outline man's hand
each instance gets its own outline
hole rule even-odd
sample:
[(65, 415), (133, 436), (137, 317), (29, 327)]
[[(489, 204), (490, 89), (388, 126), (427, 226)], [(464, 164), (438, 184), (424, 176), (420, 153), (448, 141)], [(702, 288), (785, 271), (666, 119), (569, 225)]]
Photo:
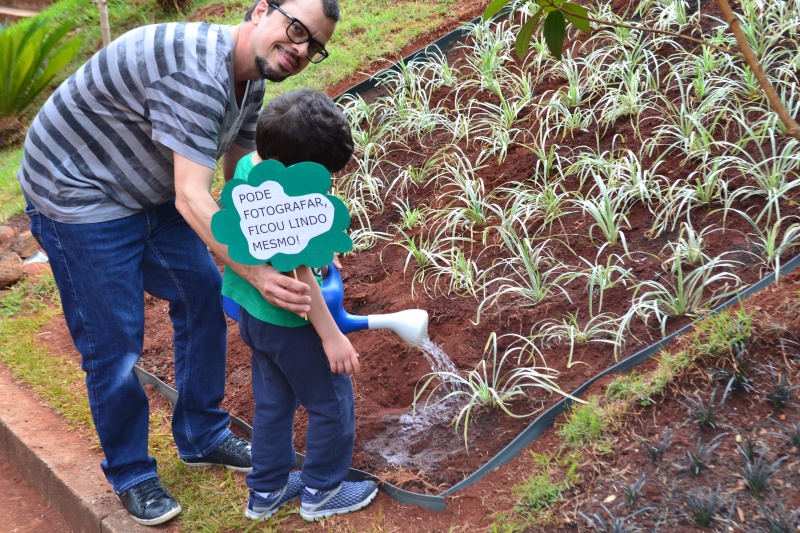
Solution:
[(268, 265), (243, 265), (232, 260), (228, 254), (227, 247), (218, 242), (213, 236), (210, 228), (211, 218), (219, 209), (209, 192), (214, 175), (214, 170), (192, 161), (174, 152), (175, 172), (176, 207), (184, 218), (217, 257), (260, 291), (269, 302), (276, 306), (290, 311), (302, 316), (310, 310), (311, 299), (308, 295), (309, 287), (306, 283), (287, 277)]
[(311, 298), (309, 294), (310, 287), (303, 282), (281, 273), (266, 264), (248, 268), (255, 278), (247, 280), (257, 288), (268, 302), (277, 307), (288, 310), (301, 316), (307, 314), (310, 310)]

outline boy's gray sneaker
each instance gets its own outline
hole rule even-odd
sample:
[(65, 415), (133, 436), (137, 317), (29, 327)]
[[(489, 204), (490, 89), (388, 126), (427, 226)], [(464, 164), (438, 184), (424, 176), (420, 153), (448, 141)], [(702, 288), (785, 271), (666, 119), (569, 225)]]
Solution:
[(281, 507), (299, 498), (303, 490), (303, 484), (300, 478), (300, 471), (290, 472), (287, 484), (276, 494), (272, 497), (268, 498), (261, 497), (249, 488), (249, 498), (247, 507), (245, 511), (245, 516), (253, 520), (264, 520), (268, 518), (279, 511)]
[(181, 507), (163, 486), (158, 478), (151, 478), (134, 486), (127, 491), (117, 496), (133, 520), (143, 525), (150, 526), (163, 523), (178, 515), (181, 511)]
[(251, 451), (251, 444), (246, 440), (231, 434), (214, 451), (202, 457), (196, 458), (184, 458), (180, 459), (187, 465), (194, 466), (221, 465), (228, 469), (237, 471), (248, 472), (252, 470)]
[(340, 486), (327, 491), (319, 491), (315, 494), (311, 494), (308, 490), (303, 490), (301, 497), (300, 515), (307, 521), (314, 521), (332, 516), (336, 514), (343, 514), (361, 509), (369, 504), (377, 496), (378, 488), (372, 481), (349, 482), (345, 480)]

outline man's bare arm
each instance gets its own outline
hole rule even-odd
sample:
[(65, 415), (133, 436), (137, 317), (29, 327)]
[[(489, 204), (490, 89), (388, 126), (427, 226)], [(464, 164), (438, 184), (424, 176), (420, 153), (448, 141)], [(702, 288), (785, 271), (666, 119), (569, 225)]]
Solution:
[(176, 201), (176, 207), (184, 218), (217, 257), (260, 291), (267, 301), (276, 306), (303, 315), (310, 310), (311, 299), (308, 295), (309, 285), (284, 275), (267, 265), (243, 265), (232, 260), (228, 254), (227, 246), (220, 243), (212, 236), (210, 225), (211, 219), (219, 208), (210, 193), (214, 170), (174, 153), (174, 162)]

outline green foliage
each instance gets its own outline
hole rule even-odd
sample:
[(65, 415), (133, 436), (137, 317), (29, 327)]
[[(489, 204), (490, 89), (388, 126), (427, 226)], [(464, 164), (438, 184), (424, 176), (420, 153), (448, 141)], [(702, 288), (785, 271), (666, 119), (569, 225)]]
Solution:
[(710, 316), (695, 324), (694, 329), (696, 336), (694, 344), (696, 351), (702, 356), (716, 357), (733, 355), (736, 351), (736, 346), (745, 345), (752, 335), (752, 327), (753, 311), (740, 310), (727, 311)]
[(83, 383), (84, 375), (76, 361), (68, 358), (53, 357), (47, 348), (38, 343), (39, 331), (57, 315), (59, 308), (56, 288), (52, 276), (43, 276), (35, 279), (26, 279), (0, 292), (0, 361), (8, 366), (14, 376), (29, 385), (45, 403), (64, 416), (68, 423), (77, 426), (91, 427), (92, 422)]
[[(551, 456), (534, 454), (534, 458), (542, 470), (535, 473), (522, 484), (513, 488), (520, 498), (520, 505), (516, 510), (532, 519), (540, 518), (551, 506), (557, 502), (564, 492), (581, 480), (577, 471), (579, 464), (579, 458), (570, 454), (563, 458)], [(567, 470), (563, 473), (563, 479), (556, 479), (555, 473), (556, 467)]]
[(567, 445), (578, 448), (585, 445), (598, 444), (604, 440), (604, 432), (609, 429), (608, 424), (610, 414), (600, 404), (599, 397), (590, 397), (587, 404), (572, 408), (567, 415), (567, 421), (558, 428), (557, 432), (565, 441)]
[[(530, 46), (531, 37), (544, 17), (543, 34), (548, 48), (553, 56), (560, 60), (562, 56), (563, 45), (568, 23), (574, 26), (578, 30), (588, 34), (591, 30), (588, 11), (581, 5), (563, 0), (528, 0), (534, 15), (523, 25), (518, 34), (515, 43), (515, 51), (520, 59), (524, 58)], [(483, 16), (483, 20), (489, 20), (505, 8), (512, 0), (494, 0), (487, 7)]]
[(54, 278), (50, 275), (36, 278), (26, 278), (7, 289), (0, 291), (0, 315), (4, 320), (13, 317), (33, 314), (45, 311), (55, 303), (58, 304), (58, 293)]
[(0, 153), (0, 224), (17, 215), (23, 212), (25, 204), (20, 185), (17, 179), (17, 173), (22, 155), (22, 148), (9, 151), (4, 154)]
[(82, 41), (76, 37), (64, 40), (73, 28), (73, 23), (68, 20), (52, 26), (41, 19), (35, 19), (29, 24), (0, 29), (0, 117), (11, 116), (21, 113), (47, 86), (58, 72), (70, 62), (77, 53)]

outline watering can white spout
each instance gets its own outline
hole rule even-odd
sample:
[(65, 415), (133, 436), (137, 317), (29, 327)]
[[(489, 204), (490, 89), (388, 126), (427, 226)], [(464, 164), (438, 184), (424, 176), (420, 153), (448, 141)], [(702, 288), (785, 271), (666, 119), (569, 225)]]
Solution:
[(394, 313), (370, 315), (368, 317), (368, 329), (379, 329), (383, 328), (392, 330), (406, 342), (413, 346), (419, 346), (423, 341), (427, 335), (428, 315), (426, 311), (419, 309), (410, 309)]
[(379, 314), (364, 316), (352, 315), (346, 312), (343, 307), (343, 285), (339, 272), (334, 265), (330, 264), (328, 268), (328, 274), (322, 285), (322, 293), (328, 307), (335, 321), (343, 333), (364, 329), (390, 329), (412, 346), (419, 346), (427, 335), (428, 313), (420, 309), (413, 309), (387, 314)]
[[(322, 293), (327, 306), (338, 327), (344, 334), (363, 329), (390, 329), (412, 346), (419, 346), (427, 336), (428, 313), (420, 309), (411, 309), (393, 313), (362, 316), (349, 314), (343, 307), (343, 284), (338, 269), (331, 263), (328, 268), (328, 274), (322, 284)], [(223, 296), (223, 307), (226, 314), (234, 320), (238, 320), (239, 306), (230, 298)]]

